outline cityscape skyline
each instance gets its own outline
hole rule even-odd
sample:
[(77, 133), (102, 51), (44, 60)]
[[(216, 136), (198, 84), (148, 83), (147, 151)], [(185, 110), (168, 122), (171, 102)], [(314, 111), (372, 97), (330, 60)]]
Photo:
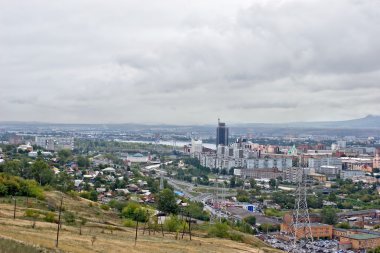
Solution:
[(233, 253), (244, 252), (335, 253), (380, 253), (380, 0), (192, 0), (111, 0), (30, 0), (26, 1), (0, 0), (0, 253), (31, 252), (153, 252), (157, 253), (202, 252)]
[(212, 124), (217, 116), (229, 122), (284, 122), (338, 120), (357, 118), (378, 113), (380, 88), (378, 23), (380, 18), (376, 10), (380, 9), (380, 3), (375, 1), (333, 1), (335, 2), (290, 0), (286, 1), (240, 1), (210, 1), (204, 2), (168, 1), (164, 4), (153, 2), (146, 4), (136, 1), (115, 1), (105, 4), (100, 1), (67, 1), (63, 4), (49, 1), (1, 1), (0, 6), (1, 24), (0, 36), (2, 40), (0, 47), (2, 58), (0, 72), (0, 120), (5, 121), (36, 121), (68, 123), (151, 123)]

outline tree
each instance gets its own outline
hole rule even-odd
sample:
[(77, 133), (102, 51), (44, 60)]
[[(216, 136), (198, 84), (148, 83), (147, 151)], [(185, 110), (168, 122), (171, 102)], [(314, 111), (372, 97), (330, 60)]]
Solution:
[(237, 179), (235, 182), (236, 187), (242, 187), (244, 185), (244, 181), (241, 179)]
[(75, 190), (75, 187), (73, 178), (68, 173), (64, 172), (60, 172), (54, 179), (53, 181), (54, 185), (57, 189), (61, 191), (66, 192), (70, 191)]
[(269, 186), (272, 188), (270, 189), (275, 189), (277, 185), (277, 183), (275, 179), (270, 179), (269, 184)]
[(79, 156), (78, 155), (77, 160), (78, 167), (83, 168), (88, 168), (90, 166), (90, 162), (88, 158), (88, 157)]
[(29, 171), (26, 173), (28, 178), (33, 179), (34, 179), (41, 184), (39, 185), (44, 185), (52, 183), (52, 182), (54, 178), (54, 172), (50, 169), (48, 164), (42, 159), (41, 158), (37, 158), (37, 159), (32, 165)]
[(79, 227), (79, 234), (82, 235), (82, 226), (83, 226), (87, 223), (87, 219), (83, 217), (80, 218)]
[(335, 193), (330, 193), (328, 197), (329, 202), (330, 201), (334, 201), (333, 202), (337, 201), (337, 197)]
[(234, 176), (232, 176), (230, 180), (230, 188), (234, 188), (236, 185), (236, 177)]
[(367, 252), (370, 253), (380, 253), (380, 246), (378, 247), (376, 247), (375, 249), (371, 249)]
[(96, 202), (98, 199), (98, 192), (94, 190), (90, 192), (90, 198), (89, 199)]
[(63, 164), (67, 162), (72, 156), (72, 154), (71, 150), (67, 149), (63, 149), (59, 151), (58, 152), (58, 156), (60, 159), (61, 164)]
[(187, 213), (189, 213), (190, 217), (197, 219), (206, 221), (209, 220), (209, 216), (207, 212), (203, 210), (204, 206), (201, 202), (189, 202), (187, 207), (184, 208), (184, 212)]
[(337, 228), (346, 229), (350, 229), (351, 228), (348, 222), (343, 222), (336, 225)]
[(3, 171), (3, 172), (16, 176), (22, 176), (22, 172), (21, 163), (20, 161), (15, 159), (16, 160), (12, 160), (8, 161), (4, 164)]
[(322, 197), (317, 195), (318, 196), (310, 195), (312, 196), (307, 196), (307, 201), (308, 207), (313, 208), (322, 208), (323, 204), (323, 200)]
[(283, 208), (290, 209), (294, 208), (294, 205), (295, 201), (294, 196), (281, 192), (275, 192), (272, 194), (272, 198), (275, 203), (280, 205)]
[(256, 220), (255, 216), (249, 216), (245, 218), (244, 217), (244, 221), (252, 226), (254, 226), (256, 224)]
[(251, 188), (255, 188), (257, 185), (256, 181), (254, 180), (256, 179), (250, 179), (249, 181)]
[(239, 202), (250, 202), (250, 197), (248, 192), (244, 190), (239, 190), (237, 191), (237, 195), (236, 197)]
[(176, 202), (176, 197), (173, 191), (167, 188), (167, 189), (162, 190), (158, 195), (157, 209), (163, 212), (168, 213), (177, 214), (178, 212), (178, 206)]
[(337, 223), (338, 218), (337, 214), (337, 210), (334, 208), (328, 207), (324, 207), (321, 212), (322, 220), (322, 222), (328, 224), (333, 225)]
[(133, 220), (141, 222), (145, 222), (148, 218), (149, 212), (148, 214), (147, 210), (137, 203), (133, 202), (130, 202), (127, 206), (123, 208), (122, 212), (122, 216)]

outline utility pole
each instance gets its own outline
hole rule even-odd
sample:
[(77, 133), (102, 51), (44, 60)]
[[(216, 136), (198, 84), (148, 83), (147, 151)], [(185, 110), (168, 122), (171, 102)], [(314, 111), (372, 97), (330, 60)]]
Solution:
[(189, 222), (188, 226), (189, 232), (190, 240), (192, 240), (191, 237), (191, 217), (189, 211), (188, 213), (189, 218)]
[(164, 237), (163, 223), (161, 216), (159, 216), (160, 220), (161, 228), (162, 236)]
[(61, 222), (61, 217), (62, 207), (63, 201), (63, 197), (62, 195), (61, 199), (59, 211), (59, 215), (58, 219), (57, 230), (56, 245), (56, 247), (58, 247), (59, 237), (60, 228)]
[(14, 212), (13, 219), (17, 218), (16, 217), (16, 197), (14, 196), (12, 197), (14, 201)]
[(139, 222), (137, 218), (136, 224), (135, 237), (135, 242), (134, 246), (136, 246), (137, 240), (138, 226), (138, 224)]

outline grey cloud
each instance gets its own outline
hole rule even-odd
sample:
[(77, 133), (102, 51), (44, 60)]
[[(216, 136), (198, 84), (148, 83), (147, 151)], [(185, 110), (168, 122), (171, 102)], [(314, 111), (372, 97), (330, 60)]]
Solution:
[(285, 109), (292, 109), (297, 107), (298, 103), (297, 102), (289, 101), (267, 101), (259, 102), (255, 101), (255, 102), (246, 103), (242, 104), (235, 104), (228, 107), (228, 108), (237, 109)]
[[(62, 3), (45, 0), (21, 2), (8, 0), (0, 3), (0, 106), (0, 118), (6, 120), (35, 120), (65, 122), (149, 122), (187, 124), (192, 123), (212, 123), (217, 116), (236, 122), (261, 122), (340, 119), (378, 113), (379, 102), (374, 94), (380, 90), (380, 29), (379, 2), (370, 0), (357, 1), (351, 0), (322, 1), (318, 0), (251, 1), (241, 0), (198, 1), (172, 0), (165, 2), (150, 1), (144, 4), (136, 0), (117, 0), (106, 4), (102, 1), (69, 0)], [(350, 103), (358, 100), (361, 104), (353, 108)]]

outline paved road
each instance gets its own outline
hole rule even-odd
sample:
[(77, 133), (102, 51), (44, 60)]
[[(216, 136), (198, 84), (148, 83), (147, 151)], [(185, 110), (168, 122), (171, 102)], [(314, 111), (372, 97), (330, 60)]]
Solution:
[[(194, 184), (187, 182), (178, 180), (164, 176), (167, 172), (165, 170), (161, 169), (159, 165), (152, 165), (145, 167), (145, 169), (157, 171), (161, 176), (162, 174), (169, 184), (173, 186), (175, 190), (181, 191), (184, 195), (184, 196), (192, 201), (201, 202), (204, 204), (204, 210), (209, 211), (210, 213), (218, 218), (228, 218), (228, 216), (220, 211), (206, 204), (208, 200), (212, 198), (213, 194), (208, 192), (199, 194), (200, 195), (194, 196), (190, 192), (196, 192), (192, 189), (196, 186)], [(222, 189), (214, 186), (205, 186), (200, 186), (208, 191), (219, 191)], [(230, 193), (220, 194), (219, 192), (218, 197), (224, 197), (234, 195)]]
[(207, 205), (207, 200), (211, 199), (213, 196), (213, 194), (207, 193), (203, 193), (197, 196), (193, 196), (190, 192), (194, 185), (193, 185), (189, 183), (171, 179), (172, 178), (166, 178), (169, 184), (172, 185), (175, 189), (180, 191), (184, 193), (184, 196), (188, 198), (193, 201), (202, 202), (204, 205), (204, 210), (208, 211), (213, 215), (219, 218), (228, 218), (228, 215), (227, 215), (216, 209), (211, 206)]

